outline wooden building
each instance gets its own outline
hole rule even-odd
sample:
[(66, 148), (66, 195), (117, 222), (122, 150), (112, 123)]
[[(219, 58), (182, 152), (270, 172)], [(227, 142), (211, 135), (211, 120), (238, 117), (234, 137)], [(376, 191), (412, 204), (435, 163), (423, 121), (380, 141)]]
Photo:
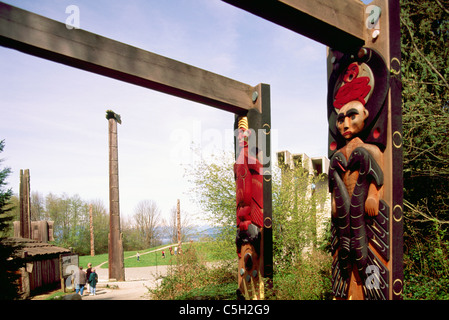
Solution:
[(24, 299), (46, 290), (57, 289), (61, 287), (61, 279), (60, 256), (62, 254), (70, 253), (72, 251), (46, 243), (34, 240), (22, 238), (8, 238), (3, 241), (12, 245), (19, 246), (20, 248), (17, 252), (17, 256), (24, 259), (24, 264), (22, 268), (20, 268), (21, 277), (19, 283), (19, 289)]

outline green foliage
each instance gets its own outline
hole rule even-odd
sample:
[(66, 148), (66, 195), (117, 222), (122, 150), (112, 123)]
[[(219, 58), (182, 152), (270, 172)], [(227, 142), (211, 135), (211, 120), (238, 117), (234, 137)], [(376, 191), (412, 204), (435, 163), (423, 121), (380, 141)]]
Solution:
[(233, 155), (224, 153), (220, 155), (213, 155), (209, 161), (202, 159), (186, 169), (186, 175), (193, 188), (189, 191), (194, 195), (194, 199), (203, 211), (204, 218), (209, 221), (213, 226), (224, 226), (224, 233), (230, 233), (229, 227), (235, 225), (235, 183), (233, 170), (234, 160)]
[(449, 4), (447, 0), (427, 0), (423, 1), (401, 0), (401, 55), (403, 124), (404, 178), (404, 213), (405, 217), (404, 230), (404, 275), (405, 279), (404, 298), (409, 299), (447, 299), (449, 292), (448, 280), (449, 224), (449, 134), (448, 130), (449, 124)]
[(163, 278), (161, 285), (154, 290), (150, 290), (153, 299), (160, 300), (177, 300), (196, 299), (207, 300), (236, 299), (237, 267), (235, 261), (221, 262), (209, 267), (204, 251), (198, 250), (197, 246), (191, 246), (181, 254), (177, 256), (177, 263), (172, 266), (167, 276)]
[[(323, 239), (319, 239), (317, 232), (317, 211), (324, 211), (324, 203), (328, 194), (326, 177), (312, 177), (302, 166), (298, 165), (294, 169), (274, 168), (272, 179), (273, 201), (273, 214), (274, 282), (274, 289), (266, 292), (267, 299), (327, 299), (330, 291), (330, 255), (320, 250)], [(213, 157), (213, 163), (201, 160), (185, 172), (193, 184), (192, 192), (196, 197), (197, 202), (204, 211), (204, 215), (210, 222), (222, 227), (222, 231), (214, 244), (217, 254), (224, 261), (236, 261), (235, 243), (236, 227), (235, 181), (233, 171), (234, 157), (228, 153)], [(206, 297), (213, 298), (213, 293), (221, 297), (227, 297), (223, 292), (235, 293), (237, 286), (236, 266), (229, 269), (229, 278), (236, 279), (229, 282), (223, 280), (219, 275), (215, 275), (216, 282), (194, 285), (192, 281), (187, 288), (180, 282), (184, 279), (175, 271), (169, 278), (165, 278), (157, 292), (162, 291), (161, 299), (182, 298), (204, 298), (197, 295), (202, 291), (207, 292)], [(194, 265), (190, 268), (207, 280), (212, 271)], [(318, 187), (313, 190), (312, 185)]]
[[(288, 168), (284, 166), (279, 169), (275, 168), (273, 176), (273, 245), (275, 266), (278, 270), (289, 269), (291, 265), (301, 261), (304, 251), (308, 249), (317, 249), (318, 240), (317, 233), (317, 212), (323, 207), (328, 195), (327, 187), (322, 186), (326, 182), (324, 176), (318, 177), (313, 176), (301, 166), (297, 166), (293, 168)], [(323, 187), (312, 189), (312, 186), (321, 186)]]
[(283, 300), (328, 300), (332, 298), (331, 293), (331, 268), (332, 260), (329, 254), (320, 251), (316, 251), (311, 254), (306, 254), (300, 262), (298, 261), (275, 273), (273, 284), (273, 291), (276, 299)]
[(97, 200), (92, 202), (82, 200), (79, 195), (69, 196), (66, 193), (60, 196), (50, 193), (42, 200), (42, 218), (54, 221), (54, 244), (63, 247), (72, 247), (75, 252), (81, 255), (90, 254), (90, 230), (89, 205), (92, 205), (93, 224), (94, 228), (95, 252), (100, 253), (107, 252), (108, 244), (109, 219), (105, 208), (101, 201)]
[[(12, 195), (12, 189), (5, 189), (6, 183), (6, 179), (11, 172), (11, 168), (4, 168), (0, 170), (0, 300), (7, 300), (19, 298), (17, 283), (19, 276), (16, 272), (21, 265), (21, 260), (17, 258), (13, 259), (9, 259), (16, 256), (16, 251), (20, 249), (19, 247), (15, 247), (5, 243), (3, 241), (7, 236), (10, 229), (13, 217), (10, 213), (11, 210), (10, 199)], [(4, 139), (0, 143), (0, 152), (2, 152), (4, 148)]]

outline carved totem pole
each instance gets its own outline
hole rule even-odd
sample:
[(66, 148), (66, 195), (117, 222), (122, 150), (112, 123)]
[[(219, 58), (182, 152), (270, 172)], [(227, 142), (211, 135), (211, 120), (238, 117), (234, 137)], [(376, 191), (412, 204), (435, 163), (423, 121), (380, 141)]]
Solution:
[[(328, 92), (329, 146), (329, 190), (332, 194), (331, 244), (333, 257), (332, 274), (332, 290), (336, 299), (370, 300), (401, 299), (402, 287), (402, 148), (400, 91), (398, 70), (400, 58), (396, 45), (391, 44), (398, 35), (390, 26), (390, 47), (381, 41), (375, 42), (380, 30), (374, 30), (371, 40), (363, 47), (356, 51), (345, 53), (329, 49), (330, 72)], [(380, 7), (372, 6), (366, 13), (381, 12)]]
[(121, 124), (121, 116), (110, 110), (106, 110), (106, 119), (108, 119), (108, 128), (109, 158), (109, 189), (110, 211), (108, 247), (109, 257), (109, 280), (125, 281), (124, 257), (122, 236), (120, 224), (119, 186), (118, 159), (117, 123)]
[(263, 278), (267, 278), (269, 285), (272, 274), (272, 244), (271, 221), (271, 167), (269, 155), (270, 151), (270, 124), (269, 85), (260, 85), (258, 89), (262, 92), (262, 97), (258, 98), (259, 94), (256, 90), (252, 101), (263, 100), (258, 106), (259, 110), (263, 108), (262, 113), (255, 109), (249, 111), (247, 116), (236, 116), (237, 128), (235, 132), (236, 144), (236, 162), (234, 166), (234, 170), (236, 185), (236, 222), (237, 228), (236, 243), (238, 258), (238, 297), (242, 299), (264, 299), (265, 285)]

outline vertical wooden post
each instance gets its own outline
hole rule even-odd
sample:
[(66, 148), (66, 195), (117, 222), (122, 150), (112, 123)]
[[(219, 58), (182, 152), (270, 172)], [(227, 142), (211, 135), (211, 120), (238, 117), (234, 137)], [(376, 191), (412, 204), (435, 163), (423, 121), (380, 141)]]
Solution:
[(91, 256), (95, 256), (94, 240), (93, 219), (92, 204), (89, 205), (89, 209), (90, 227), (90, 240)]
[(180, 201), (178, 198), (177, 203), (177, 231), (178, 249), (178, 254), (182, 254), (181, 249), (182, 244), (181, 237), (181, 218), (180, 205)]
[(254, 107), (245, 115), (236, 115), (235, 132), (236, 162), (234, 166), (234, 171), (236, 182), (236, 198), (237, 232), (236, 241), (238, 260), (238, 297), (246, 299), (265, 299), (265, 288), (264, 277), (270, 284), (272, 277), (272, 220), (271, 167), (271, 150), (270, 89), (269, 85), (260, 84), (254, 88), (252, 96)]
[[(329, 122), (329, 157), (335, 173), (339, 170), (337, 154), (339, 150), (344, 150), (345, 141), (336, 128), (337, 116), (336, 108), (333, 103), (343, 82), (348, 83), (356, 78), (345, 81), (344, 75), (349, 69), (349, 64), (358, 63), (360, 71), (364, 68), (372, 73), (364, 76), (376, 80), (370, 84), (372, 91), (364, 104), (369, 113), (365, 123), (365, 131), (359, 135), (364, 147), (375, 158), (374, 148), (380, 149), (380, 157), (377, 161), (383, 178), (378, 186), (380, 197), (378, 213), (374, 217), (366, 218), (367, 242), (368, 249), (366, 270), (361, 269), (361, 280), (357, 290), (361, 293), (351, 299), (402, 299), (403, 281), (402, 265), (403, 261), (403, 217), (402, 142), (401, 86), (400, 75), (401, 58), (400, 49), (399, 0), (375, 0), (366, 7), (364, 19), (365, 23), (364, 35), (365, 45), (357, 52), (340, 52), (330, 49), (328, 58), (329, 82), (328, 110)], [(336, 297), (350, 299), (354, 281), (349, 278), (344, 281), (339, 281), (340, 277), (338, 273), (342, 268), (343, 260), (337, 256), (340, 249), (337, 223), (333, 231), (333, 243), (335, 250), (333, 269), (333, 289)], [(337, 179), (330, 176), (336, 189)], [(343, 91), (345, 95), (350, 96), (350, 90)], [(348, 175), (343, 172), (340, 176)], [(336, 215), (334, 220), (338, 223)]]
[(20, 237), (25, 238), (32, 238), (31, 227), (31, 222), (30, 199), (30, 180), (29, 169), (22, 170), (21, 168), (20, 173), (20, 194), (19, 198), (20, 204)]
[(121, 123), (120, 115), (108, 110), (105, 117), (108, 119), (109, 135), (109, 188), (110, 210), (110, 228), (108, 248), (109, 254), (109, 280), (124, 281), (125, 279), (124, 264), (124, 258), (122, 238), (120, 223), (119, 189), (118, 158), (117, 122)]

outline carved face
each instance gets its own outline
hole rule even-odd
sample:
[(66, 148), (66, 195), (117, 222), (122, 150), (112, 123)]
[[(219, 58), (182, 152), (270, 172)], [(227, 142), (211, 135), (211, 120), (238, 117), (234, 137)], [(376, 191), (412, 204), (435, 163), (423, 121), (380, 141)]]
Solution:
[(251, 132), (250, 130), (246, 130), (242, 128), (240, 128), (238, 132), (238, 137), (239, 145), (240, 147), (244, 147), (248, 145), (248, 139), (251, 134)]
[(346, 140), (350, 140), (355, 137), (364, 129), (365, 121), (369, 114), (368, 110), (364, 106), (359, 100), (355, 100), (347, 103), (340, 109), (337, 118), (337, 128), (340, 133)]
[(359, 72), (359, 68), (357, 63), (353, 63), (349, 65), (344, 75), (343, 80), (346, 83), (350, 82), (358, 76)]

